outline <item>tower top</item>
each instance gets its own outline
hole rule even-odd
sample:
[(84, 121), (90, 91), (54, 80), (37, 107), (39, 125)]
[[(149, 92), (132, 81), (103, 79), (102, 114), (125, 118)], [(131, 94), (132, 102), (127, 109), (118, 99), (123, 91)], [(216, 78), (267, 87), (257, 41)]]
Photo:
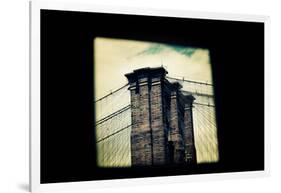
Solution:
[(129, 82), (133, 82), (140, 78), (147, 77), (165, 77), (168, 73), (164, 67), (157, 67), (153, 68), (148, 67), (144, 68), (137, 69), (130, 73), (125, 74)]

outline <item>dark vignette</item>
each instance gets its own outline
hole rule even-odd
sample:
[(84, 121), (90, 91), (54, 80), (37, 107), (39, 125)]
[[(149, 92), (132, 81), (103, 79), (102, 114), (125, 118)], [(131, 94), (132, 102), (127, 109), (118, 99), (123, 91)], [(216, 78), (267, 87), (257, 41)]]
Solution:
[[(230, 172), (235, 172), (264, 170), (264, 23), (179, 18), (93, 13), (47, 10), (41, 10), (41, 183), (67, 182), (124, 178), (162, 176)], [(212, 67), (215, 89), (215, 96), (218, 130), (220, 161), (214, 164), (201, 164), (191, 168), (175, 167), (127, 168), (101, 169), (96, 166), (95, 141), (94, 130), (92, 126), (94, 114), (93, 109), (93, 52), (93, 39), (98, 36), (138, 40), (150, 41), (206, 48), (210, 50)]]

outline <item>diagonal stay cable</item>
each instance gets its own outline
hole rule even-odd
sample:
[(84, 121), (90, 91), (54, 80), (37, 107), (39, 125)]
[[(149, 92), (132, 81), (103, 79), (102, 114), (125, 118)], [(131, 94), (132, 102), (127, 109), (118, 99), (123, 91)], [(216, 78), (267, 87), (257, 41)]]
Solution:
[(102, 100), (115, 93), (121, 90), (130, 84), (128, 83), (125, 84), (125, 85), (117, 89), (102, 97), (94, 101), (95, 103)]
[(195, 84), (205, 85), (210, 86), (214, 86), (212, 84), (198, 81), (189, 80), (185, 79), (181, 79), (167, 76), (168, 79), (174, 79), (172, 80), (182, 81)]
[(209, 104), (199, 103), (197, 102), (193, 102), (194, 105), (197, 105), (209, 107), (215, 107), (215, 105)]
[(98, 140), (97, 141), (96, 143), (98, 143), (104, 140), (109, 138), (109, 137), (113, 136), (118, 133), (132, 126), (132, 124), (131, 124), (127, 126), (126, 126), (111, 134), (105, 137)]
[(97, 121), (96, 120), (95, 126), (96, 126), (103, 123), (104, 122), (116, 116), (129, 109), (130, 109), (131, 105), (128, 105), (120, 109), (105, 117)]

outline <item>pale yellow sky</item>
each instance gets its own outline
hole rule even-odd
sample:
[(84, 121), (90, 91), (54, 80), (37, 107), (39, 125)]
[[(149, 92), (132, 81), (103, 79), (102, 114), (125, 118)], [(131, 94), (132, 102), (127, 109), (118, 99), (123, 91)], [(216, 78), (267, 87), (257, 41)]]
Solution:
[(127, 83), (127, 81), (124, 74), (131, 72), (135, 69), (145, 67), (158, 67), (162, 65), (165, 67), (168, 72), (168, 76), (177, 77), (184, 77), (193, 80), (212, 82), (211, 73), (211, 68), (209, 56), (209, 52), (207, 49), (180, 47), (182, 46), (150, 42), (116, 39), (99, 37), (94, 39), (94, 58), (95, 78), (94, 76), (95, 84), (95, 93), (96, 99), (100, 98), (103, 96)]

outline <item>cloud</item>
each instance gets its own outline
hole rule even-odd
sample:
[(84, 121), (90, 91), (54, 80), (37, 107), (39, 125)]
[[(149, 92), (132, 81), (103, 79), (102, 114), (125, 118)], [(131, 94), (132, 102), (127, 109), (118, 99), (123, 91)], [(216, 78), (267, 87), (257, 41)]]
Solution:
[(136, 54), (137, 56), (142, 55), (150, 55), (157, 54), (165, 50), (165, 46), (164, 46), (160, 44), (154, 44), (152, 45), (147, 48)]
[(173, 50), (174, 51), (185, 56), (190, 57), (193, 55), (196, 50), (196, 48), (180, 46), (176, 45), (160, 44), (152, 44), (145, 49), (137, 53), (135, 56), (148, 55), (153, 55), (161, 53), (161, 52)]
[(186, 47), (174, 45), (170, 45), (167, 47), (169, 47), (175, 51), (183, 55), (190, 57), (193, 55), (196, 50), (196, 48)]

